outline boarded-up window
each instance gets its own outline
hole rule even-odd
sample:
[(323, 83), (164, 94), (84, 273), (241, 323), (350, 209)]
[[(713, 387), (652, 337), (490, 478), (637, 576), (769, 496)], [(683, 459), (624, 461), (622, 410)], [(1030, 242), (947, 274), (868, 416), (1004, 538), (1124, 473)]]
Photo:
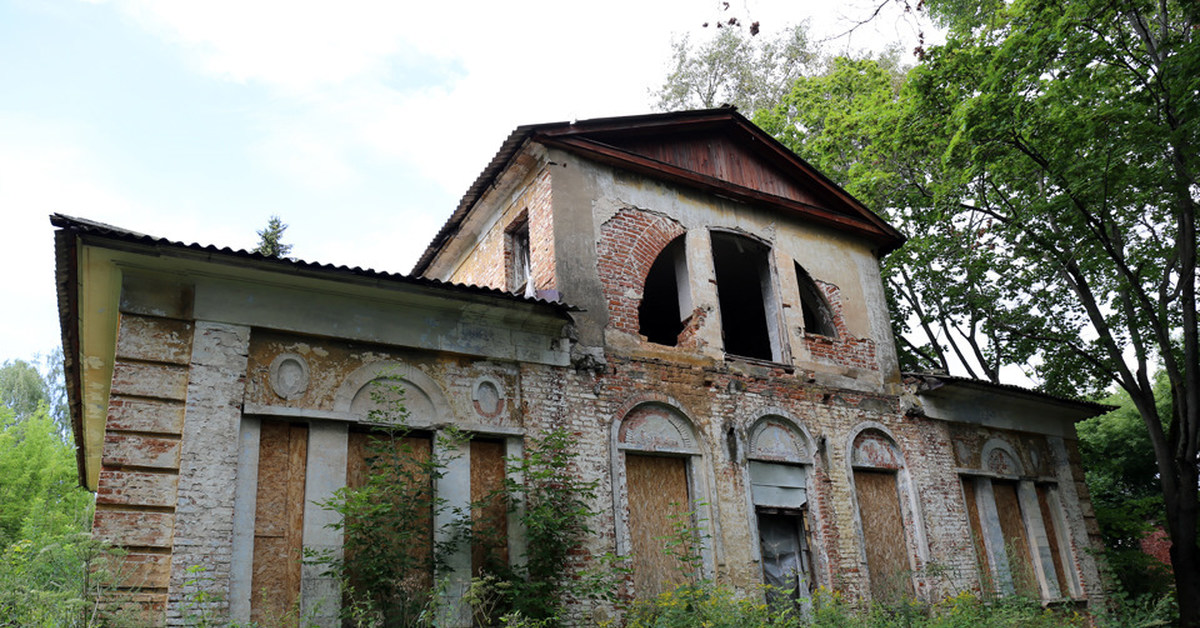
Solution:
[(975, 549), (981, 581), (980, 585), (982, 590), (991, 591), (995, 589), (991, 576), (991, 572), (978, 505), (977, 492), (975, 488), (976, 479), (969, 477), (963, 477), (962, 482), (963, 491), (972, 537), (972, 544)]
[(1007, 557), (1010, 571), (1016, 591), (1020, 594), (1038, 596), (1037, 582), (1034, 573), (1028, 538), (1020, 506), (1017, 482), (1011, 481), (992, 480), (992, 487), (996, 502), (996, 509), (1005, 544), (1005, 553)]
[(289, 615), (294, 626), (300, 588), (308, 430), (307, 426), (277, 421), (265, 421), (261, 423), (255, 520), (252, 582), (251, 621), (277, 624)]
[(1052, 509), (1056, 507), (1050, 493), (1051, 488), (1045, 485), (1037, 485), (1037, 493), (1039, 506), (1043, 519), (1043, 523), (1058, 584), (1059, 590), (1065, 596), (1074, 589), (1068, 581), (1068, 576), (1063, 563), (1063, 549), (1060, 544), (1058, 527), (1055, 522)]
[(854, 478), (868, 566), (872, 596), (874, 600), (886, 602), (898, 600), (911, 591), (911, 580), (909, 576), (909, 564), (895, 472), (861, 469), (854, 469)]
[[(429, 591), (433, 584), (432, 562), (433, 540), (432, 479), (423, 463), (431, 459), (432, 439), (424, 434), (393, 435), (386, 432), (350, 431), (348, 441), (347, 464), (347, 484), (351, 489), (366, 486), (370, 475), (377, 474), (385, 482), (403, 487), (395, 496), (397, 507), (391, 510), (392, 530), (364, 530), (365, 535), (356, 540), (347, 540), (345, 558), (352, 588), (361, 590), (361, 576), (356, 573), (356, 563), (363, 558), (355, 552), (372, 552), (384, 557), (394, 550), (387, 546), (407, 548), (409, 560), (407, 565), (394, 567), (407, 573), (397, 573), (398, 577), (410, 582), (412, 591)], [(346, 521), (347, 529), (354, 527), (352, 521)]]
[(502, 441), (475, 439), (470, 442), (470, 465), (471, 473), (470, 484), (472, 509), (472, 574), (478, 577), (482, 572), (508, 564), (507, 527), (507, 502), (503, 493), (505, 477), (505, 445)]
[(1061, 540), (1058, 520), (1054, 514), (1053, 485), (1036, 485), (1032, 482), (982, 477), (963, 477), (964, 495), (973, 536), (978, 539), (975, 544), (980, 563), (981, 585), (985, 590), (1044, 597), (1050, 599), (1069, 595), (1078, 589), (1068, 569), (1070, 562)]
[(652, 597), (684, 582), (683, 563), (664, 552), (665, 544), (662, 537), (672, 534), (673, 517), (676, 522), (690, 509), (686, 462), (684, 458), (640, 455), (626, 455), (626, 477), (628, 492), (630, 531), (632, 545), (635, 593), (640, 598)]

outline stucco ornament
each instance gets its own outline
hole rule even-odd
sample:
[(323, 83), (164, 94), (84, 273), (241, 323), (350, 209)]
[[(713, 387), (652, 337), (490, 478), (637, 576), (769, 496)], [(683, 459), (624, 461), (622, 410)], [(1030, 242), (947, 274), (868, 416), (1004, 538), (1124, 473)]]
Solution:
[(276, 357), (270, 367), (270, 384), (274, 393), (285, 400), (295, 399), (303, 395), (307, 389), (309, 382), (309, 368), (305, 359), (298, 354), (290, 353), (283, 353)]

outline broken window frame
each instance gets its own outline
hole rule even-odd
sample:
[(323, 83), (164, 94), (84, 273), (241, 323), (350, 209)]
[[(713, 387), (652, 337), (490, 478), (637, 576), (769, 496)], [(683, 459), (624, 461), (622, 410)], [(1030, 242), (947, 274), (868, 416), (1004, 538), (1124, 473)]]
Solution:
[[(709, 232), (710, 246), (723, 342), (727, 356), (782, 364), (787, 360), (779, 295), (774, 249), (769, 243), (741, 231), (712, 228)], [(738, 248), (738, 255), (745, 256), (737, 263), (745, 265), (748, 257), (742, 247), (758, 248), (762, 259), (757, 261), (757, 277), (747, 282), (744, 277), (732, 277), (737, 274), (748, 275), (743, 268), (735, 273), (717, 250), (721, 240), (726, 240)], [(761, 328), (750, 332), (735, 331), (735, 327), (746, 315), (739, 304), (756, 301), (761, 304), (763, 314)], [(746, 290), (745, 285), (758, 285), (757, 298), (747, 298), (739, 292)], [(742, 333), (761, 336), (757, 338), (741, 337)], [(759, 327), (758, 321), (753, 321), (754, 327)]]
[(532, 255), (530, 233), (530, 225), (527, 214), (523, 212), (518, 218), (514, 220), (506, 230), (507, 258), (509, 264), (508, 277), (508, 292), (528, 297), (537, 296), (532, 276)]
[[(764, 516), (790, 518), (797, 536), (797, 554), (801, 567), (794, 575), (798, 581), (790, 596), (781, 596), (778, 590), (764, 589), (765, 598), (771, 605), (798, 604), (804, 609), (811, 604), (811, 594), (817, 585), (816, 571), (811, 530), (812, 456), (809, 437), (796, 421), (778, 414), (768, 414), (756, 420), (749, 430), (744, 471), (750, 509), (753, 548), (752, 553), (759, 562), (764, 585), (771, 585), (772, 575), (768, 573), (762, 528), (767, 522)], [(786, 485), (770, 482), (770, 476), (793, 475), (798, 473), (803, 477)]]
[(825, 296), (807, 270), (803, 268), (798, 261), (793, 260), (800, 301), (804, 331), (808, 334), (814, 334), (837, 340), (838, 336), (833, 311)]
[[(647, 338), (649, 342), (666, 346), (677, 346), (679, 338), (693, 312), (693, 306), (687, 260), (686, 233), (677, 237), (663, 247), (648, 271), (642, 287), (642, 298), (638, 306), (639, 333)], [(670, 285), (675, 291), (674, 297), (651, 292)]]

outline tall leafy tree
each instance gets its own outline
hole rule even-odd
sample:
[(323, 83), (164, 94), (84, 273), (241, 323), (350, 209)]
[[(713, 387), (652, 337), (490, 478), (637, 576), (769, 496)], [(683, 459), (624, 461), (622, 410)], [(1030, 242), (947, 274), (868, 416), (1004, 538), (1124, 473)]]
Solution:
[[(1197, 327), (1196, 206), (1200, 199), (1197, 148), (1200, 144), (1200, 50), (1196, 5), (1171, 1), (1107, 0), (1018, 0), (978, 20), (962, 13), (945, 46), (934, 48), (912, 74), (906, 132), (945, 139), (937, 179), (912, 182), (926, 185), (930, 209), (919, 218), (941, 242), (937, 258), (950, 268), (961, 268), (972, 289), (956, 296), (1006, 335), (1015, 356), (1026, 359), (1051, 392), (1070, 394), (1116, 385), (1128, 394), (1142, 421), (1155, 455), (1183, 625), (1200, 626), (1200, 549), (1197, 544), (1200, 425), (1200, 340)], [(1155, 398), (1152, 371), (1160, 365), (1170, 386), (1171, 410), (1163, 417)]]
[[(1113, 411), (1077, 424), (1080, 451), (1086, 472), (1086, 480), (1100, 530), (1105, 540), (1105, 559), (1124, 591), (1132, 595), (1160, 594), (1169, 588), (1171, 578), (1157, 559), (1142, 551), (1141, 542), (1163, 517), (1163, 505), (1157, 478), (1157, 467), (1151, 442), (1140, 415), (1127, 393), (1121, 391), (1103, 400), (1118, 407)], [(1159, 417), (1171, 415), (1169, 383), (1160, 372), (1154, 382)]]
[(288, 228), (287, 224), (283, 223), (279, 216), (272, 215), (265, 228), (256, 232), (260, 239), (259, 243), (253, 251), (268, 257), (286, 258), (292, 250), (292, 245), (283, 243), (283, 233)]
[[(1200, 91), (1200, 5), (1172, 0), (1016, 0), (1008, 4), (979, 0), (936, 0), (928, 6), (951, 29), (946, 45), (929, 49), (898, 90), (888, 83), (881, 63), (835, 62), (826, 74), (803, 77), (761, 124), (910, 233), (912, 240), (887, 261), (890, 292), (908, 341), (908, 360), (970, 370), (996, 382), (1002, 366), (1019, 365), (1051, 392), (1068, 395), (1096, 394), (1115, 385), (1129, 395), (1153, 451), (1158, 486), (1162, 496), (1183, 625), (1200, 626), (1200, 549), (1197, 544), (1200, 419), (1200, 350), (1197, 326), (1196, 221)], [(1156, 404), (1152, 371), (1163, 371), (1171, 405)]]
[(687, 35), (673, 42), (673, 66), (662, 86), (654, 92), (657, 108), (664, 111), (733, 105), (744, 111), (750, 112), (775, 105), (796, 78), (813, 69), (820, 58), (816, 46), (809, 38), (806, 24), (790, 27), (773, 36), (749, 34), (736, 24), (726, 24), (714, 29), (712, 38), (696, 45)]

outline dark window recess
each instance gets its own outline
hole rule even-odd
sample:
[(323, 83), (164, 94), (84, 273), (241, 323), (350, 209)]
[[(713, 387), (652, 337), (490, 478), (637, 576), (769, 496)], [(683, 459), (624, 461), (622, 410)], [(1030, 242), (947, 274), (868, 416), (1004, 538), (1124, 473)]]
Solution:
[(732, 234), (713, 232), (712, 236), (713, 258), (715, 269), (725, 351), (729, 354), (765, 360), (775, 360), (771, 330), (767, 316), (766, 298), (769, 293), (769, 248), (748, 238)]
[(803, 512), (780, 511), (773, 509), (760, 509), (757, 514), (764, 585), (767, 585), (766, 597), (772, 608), (782, 610), (801, 599), (810, 597), (813, 586), (811, 559), (804, 522)]
[(805, 332), (836, 338), (836, 332), (830, 307), (813, 279), (797, 262), (795, 268), (797, 282), (799, 289)]
[(530, 279), (531, 267), (530, 239), (528, 222), (522, 222), (509, 231), (511, 256), (510, 283), (510, 292), (530, 297), (534, 296), (533, 286)]
[[(690, 313), (690, 299), (686, 295), (689, 289), (687, 283), (684, 236), (679, 236), (662, 250), (650, 268), (643, 287), (643, 297), (638, 308), (639, 332), (651, 342), (674, 347), (684, 327), (683, 321)], [(689, 311), (683, 311), (681, 305), (687, 307)]]

